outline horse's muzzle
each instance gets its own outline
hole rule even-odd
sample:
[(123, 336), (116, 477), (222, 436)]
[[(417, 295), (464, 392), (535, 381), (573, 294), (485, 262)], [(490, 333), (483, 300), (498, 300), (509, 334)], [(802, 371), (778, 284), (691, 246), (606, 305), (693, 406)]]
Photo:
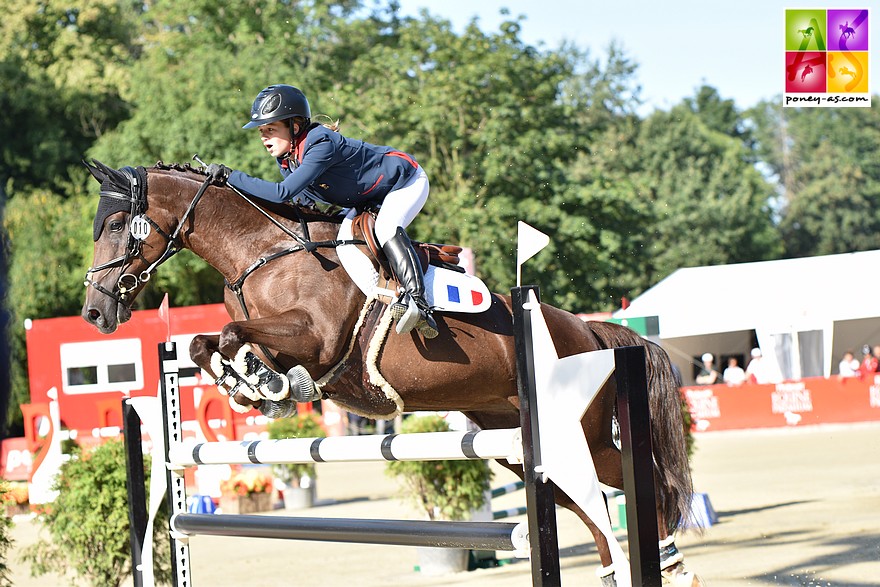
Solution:
[(103, 311), (95, 305), (88, 305), (84, 306), (82, 314), (83, 319), (97, 328), (103, 334), (110, 334), (116, 331), (119, 325), (128, 321), (131, 317), (131, 310), (123, 304), (116, 303), (114, 308), (108, 308)]

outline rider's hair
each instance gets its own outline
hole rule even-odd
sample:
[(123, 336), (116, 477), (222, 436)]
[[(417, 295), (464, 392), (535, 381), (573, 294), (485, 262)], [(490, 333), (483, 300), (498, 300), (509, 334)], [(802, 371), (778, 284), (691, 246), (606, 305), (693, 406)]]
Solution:
[(323, 118), (328, 121), (318, 123), (332, 131), (336, 132), (340, 131), (339, 119), (333, 120), (330, 116), (322, 114), (318, 114), (312, 119), (314, 120), (318, 118)]

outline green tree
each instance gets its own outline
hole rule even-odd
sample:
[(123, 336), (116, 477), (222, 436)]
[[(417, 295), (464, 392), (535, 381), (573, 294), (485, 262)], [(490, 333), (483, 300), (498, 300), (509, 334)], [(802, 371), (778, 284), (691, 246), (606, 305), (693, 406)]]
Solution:
[(880, 166), (873, 155), (880, 147), (880, 119), (877, 108), (853, 108), (825, 109), (821, 108), (785, 109), (775, 104), (762, 103), (751, 112), (758, 139), (759, 151), (779, 184), (780, 201), (778, 207), (785, 256), (796, 257), (868, 250), (880, 247), (880, 212), (875, 204), (880, 198)]
[[(51, 540), (42, 538), (22, 554), (23, 559), (31, 563), (33, 576), (55, 573), (63, 576), (72, 570), (78, 578), (96, 586), (119, 586), (132, 571), (131, 565), (124, 443), (120, 440), (111, 440), (88, 452), (78, 452), (67, 462), (62, 465), (53, 487), (59, 493), (56, 499), (38, 519), (41, 524), (49, 533)], [(170, 547), (167, 528), (162, 522), (163, 516), (161, 508), (153, 535), (154, 553), (168, 552)], [(165, 557), (157, 555), (154, 559), (154, 573), (158, 584), (169, 584), (171, 577), (170, 561)], [(149, 459), (145, 459), (145, 470), (149, 471)]]
[(3, 226), (10, 238), (10, 264), (8, 280), (10, 294), (6, 302), (11, 314), (8, 335), (12, 355), (11, 368), (11, 397), (8, 407), (8, 420), (13, 427), (19, 428), (23, 419), (18, 405), (29, 402), (27, 375), (24, 320), (78, 314), (82, 303), (83, 279), (91, 253), (91, 243), (82, 236), (89, 234), (95, 202), (82, 191), (66, 199), (46, 189), (22, 190), (8, 203)]
[[(29, 3), (0, 0), (0, 9), (5, 16), (0, 23), (0, 217), (5, 227), (22, 222), (22, 216), (31, 214), (30, 204), (48, 205), (48, 198), (72, 195), (72, 173), (91, 142), (130, 114), (119, 93), (126, 84), (128, 67), (138, 54), (136, 22), (144, 3), (114, 0), (61, 2), (57, 0)], [(0, 299), (11, 322), (0, 321), (0, 326), (9, 331), (13, 356), (11, 392), (0, 382), (5, 401), (1, 402), (11, 416), (11, 432), (21, 430), (19, 403), (27, 400), (21, 315), (39, 317), (51, 315), (61, 307), (75, 308), (71, 292), (79, 277), (64, 286), (55, 278), (78, 272), (82, 260), (66, 255), (74, 238), (73, 250), (78, 250), (83, 231), (46, 237), (37, 230), (34, 234), (3, 234), (0, 228), (0, 241), (5, 250), (18, 251), (19, 259), (26, 259), (25, 247), (36, 255), (23, 263), (28, 269), (16, 268), (16, 260), (10, 257), (8, 281), (4, 285)], [(61, 264), (43, 265), (37, 272), (40, 276), (50, 272), (48, 283), (30, 282), (23, 274), (41, 257)], [(53, 242), (68, 248), (41, 250), (37, 248)], [(80, 216), (71, 208), (73, 220)]]
[(128, 108), (119, 95), (126, 82), (128, 68), (138, 54), (136, 21), (144, 4), (132, 1), (106, 0), (64, 2), (52, 0), (35, 3), (23, 3), (12, 0), (0, 0), (0, 5), (4, 18), (0, 25), (0, 148), (0, 184), (4, 185), (13, 177), (16, 185), (30, 185), (57, 188), (70, 178), (68, 172), (95, 139), (128, 115)]
[(653, 203), (655, 221), (649, 253), (650, 282), (654, 283), (680, 267), (752, 261), (777, 257), (781, 251), (769, 204), (775, 188), (766, 181), (752, 163), (753, 152), (738, 139), (708, 127), (699, 115), (684, 103), (667, 112), (656, 111), (643, 122), (639, 139), (643, 162), (641, 181)]

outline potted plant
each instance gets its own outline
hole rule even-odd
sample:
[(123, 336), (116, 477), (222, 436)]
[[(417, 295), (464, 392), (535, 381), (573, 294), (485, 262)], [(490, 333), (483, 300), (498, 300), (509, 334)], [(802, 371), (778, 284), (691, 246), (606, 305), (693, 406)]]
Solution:
[[(281, 464), (273, 465), (273, 473), (285, 486), (282, 492), (286, 509), (298, 509), (310, 507), (314, 504), (316, 492), (316, 471), (313, 463)], [(326, 433), (322, 426), (321, 418), (313, 412), (304, 412), (289, 418), (281, 418), (271, 421), (267, 428), (270, 439), (276, 440), (292, 438), (321, 438), (326, 437)]]
[[(446, 460), (442, 461), (391, 461), (386, 466), (386, 474), (397, 478), (402, 485), (402, 497), (413, 504), (430, 520), (459, 521), (469, 519), (472, 512), (482, 507), (486, 501), (487, 492), (493, 474), (486, 460)], [(457, 549), (418, 547), (419, 565), (422, 573), (434, 575), (467, 570), (468, 549)], [(400, 432), (409, 433), (442, 432), (450, 430), (448, 423), (439, 415), (409, 417), (403, 421)]]
[(243, 514), (272, 510), (272, 494), (274, 485), (272, 477), (264, 472), (256, 469), (247, 469), (232, 475), (228, 480), (221, 482), (221, 508), (224, 514), (237, 513)]

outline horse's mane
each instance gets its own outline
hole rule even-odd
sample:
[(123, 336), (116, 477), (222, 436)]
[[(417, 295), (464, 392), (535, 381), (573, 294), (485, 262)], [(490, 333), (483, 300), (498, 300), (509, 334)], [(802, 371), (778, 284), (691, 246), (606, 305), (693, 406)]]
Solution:
[[(330, 215), (310, 206), (297, 205), (271, 202), (257, 198), (249, 198), (264, 209), (289, 220), (298, 222), (302, 221), (307, 223), (314, 222), (324, 222), (336, 224), (340, 224), (343, 219), (341, 215)], [(188, 163), (166, 163), (160, 160), (149, 170), (166, 171), (184, 174), (198, 174), (200, 178), (192, 178), (201, 182), (208, 175), (203, 167), (195, 167)], [(230, 197), (238, 197), (229, 186), (216, 186), (222, 190), (228, 192)]]

